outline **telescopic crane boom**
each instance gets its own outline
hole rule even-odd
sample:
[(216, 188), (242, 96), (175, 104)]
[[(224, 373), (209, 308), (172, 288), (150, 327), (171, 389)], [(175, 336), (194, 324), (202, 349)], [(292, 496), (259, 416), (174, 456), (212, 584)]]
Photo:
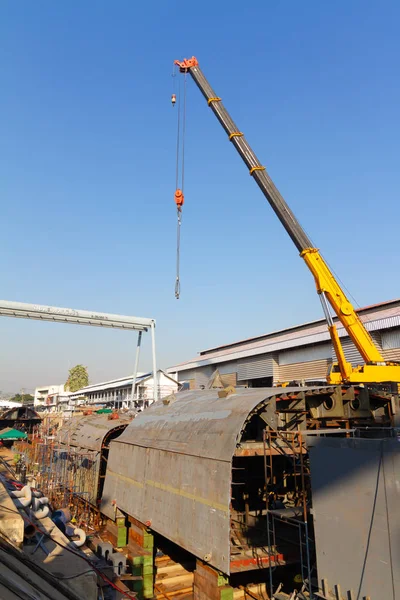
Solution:
[[(379, 350), (317, 248), (313, 247), (312, 243), (253, 151), (244, 136), (229, 115), (222, 102), (211, 87), (200, 68), (196, 57), (175, 62), (181, 72), (190, 74), (244, 162), (248, 168), (251, 175), (261, 190), (289, 235), (314, 278), (338, 362), (334, 364), (328, 377), (328, 382), (332, 384), (351, 383), (371, 383), (400, 382), (400, 363), (385, 361)], [(333, 321), (329, 306), (330, 305), (364, 360), (364, 365), (354, 367), (346, 360), (336, 326)]]

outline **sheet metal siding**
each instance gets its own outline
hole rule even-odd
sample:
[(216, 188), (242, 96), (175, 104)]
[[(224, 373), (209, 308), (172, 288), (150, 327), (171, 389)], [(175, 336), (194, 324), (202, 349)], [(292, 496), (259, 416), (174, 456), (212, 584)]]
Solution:
[(245, 381), (251, 379), (266, 377), (272, 377), (274, 373), (274, 361), (272, 356), (265, 355), (258, 357), (258, 356), (240, 360), (238, 362), (237, 377), (239, 381)]
[(240, 438), (241, 429), (249, 414), (262, 401), (279, 392), (277, 388), (254, 388), (250, 389), (238, 389), (236, 393), (224, 398), (219, 398), (217, 390), (202, 390), (179, 392), (176, 396), (176, 401), (166, 406), (160, 400), (138, 415), (118, 438), (121, 442), (203, 457), (219, 459), (230, 462), (236, 448), (236, 440)]
[(195, 384), (196, 388), (201, 388), (199, 387), (204, 386), (206, 387), (209, 381), (212, 374), (213, 369), (209, 367), (205, 367), (207, 368), (201, 368), (196, 370), (195, 373)]
[[(346, 360), (354, 366), (359, 365), (364, 363), (363, 359), (357, 349), (354, 345), (350, 338), (345, 338), (341, 340), (343, 350)], [(337, 361), (336, 355), (332, 345), (332, 357), (333, 361)]]
[[(212, 564), (225, 572), (229, 572), (230, 528), (230, 517), (229, 513), (231, 465), (225, 462), (134, 446), (134, 447), (117, 441), (112, 443), (109, 465), (110, 478), (108, 472), (103, 496), (102, 511), (113, 519), (113, 508), (108, 500), (115, 498), (120, 509), (142, 522), (151, 522), (151, 528), (181, 546), (202, 560), (209, 553), (212, 557)], [(129, 465), (122, 479), (117, 473), (124, 468), (124, 464)]]
[(331, 361), (328, 359), (322, 359), (320, 360), (310, 361), (306, 363), (301, 363), (285, 365), (279, 367), (279, 380), (281, 382), (294, 380), (319, 379), (325, 379), (327, 375)]
[(130, 419), (109, 420), (107, 415), (91, 415), (80, 417), (73, 417), (60, 429), (56, 437), (56, 442), (84, 449), (99, 451), (101, 449), (104, 438), (109, 431), (128, 423)]
[(237, 373), (238, 369), (238, 362), (236, 361), (228, 361), (228, 362), (220, 364), (215, 365), (215, 369), (219, 369), (218, 370), (221, 375), (228, 374)]
[(351, 590), (356, 591), (357, 597), (389, 600), (400, 597), (400, 513), (399, 509), (400, 499), (399, 473), (400, 469), (400, 448), (397, 440), (337, 439), (321, 439), (312, 441), (310, 450), (311, 476), (318, 574), (320, 580), (324, 578), (332, 585), (339, 584), (344, 597)]
[(400, 329), (394, 329), (388, 331), (382, 332), (382, 349), (387, 350), (396, 349), (400, 349)]
[[(346, 360), (354, 366), (364, 364), (364, 361), (361, 356), (351, 339), (348, 337), (346, 337), (341, 340), (342, 346)], [(380, 332), (372, 332), (371, 336), (378, 348), (381, 349), (381, 336)], [(334, 362), (338, 362), (332, 345), (332, 359)]]
[(194, 369), (189, 369), (181, 371), (178, 372), (178, 378), (179, 382), (186, 381), (194, 380), (195, 378), (196, 373), (198, 369), (192, 368)]
[(396, 348), (398, 349), (390, 349), (384, 350), (382, 351), (384, 359), (387, 360), (392, 361), (396, 361), (400, 362), (400, 348)]
[(319, 345), (301, 348), (297, 348), (279, 353), (279, 366), (289, 365), (304, 362), (314, 361), (324, 359), (331, 359), (331, 344), (329, 343)]

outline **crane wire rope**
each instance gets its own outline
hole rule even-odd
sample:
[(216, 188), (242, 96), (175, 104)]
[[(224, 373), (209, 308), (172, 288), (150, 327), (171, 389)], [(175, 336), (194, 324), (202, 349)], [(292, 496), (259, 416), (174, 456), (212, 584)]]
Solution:
[[(175, 196), (175, 200), (177, 208), (177, 235), (176, 258), (176, 268), (175, 295), (176, 299), (180, 299), (180, 238), (182, 219), (182, 208), (184, 200), (184, 186), (185, 164), (185, 144), (186, 122), (186, 101), (187, 77), (185, 72), (184, 79), (183, 104), (183, 110), (181, 111), (180, 79), (179, 82), (177, 128), (176, 157)], [(173, 105), (176, 96), (173, 93)], [(175, 78), (175, 71), (172, 76)]]

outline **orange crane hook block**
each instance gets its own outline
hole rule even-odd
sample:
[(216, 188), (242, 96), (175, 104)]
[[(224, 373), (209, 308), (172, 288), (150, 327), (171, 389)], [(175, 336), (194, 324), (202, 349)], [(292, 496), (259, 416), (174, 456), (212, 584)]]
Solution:
[(181, 211), (184, 203), (184, 195), (182, 191), (183, 190), (177, 189), (174, 196), (178, 211)]

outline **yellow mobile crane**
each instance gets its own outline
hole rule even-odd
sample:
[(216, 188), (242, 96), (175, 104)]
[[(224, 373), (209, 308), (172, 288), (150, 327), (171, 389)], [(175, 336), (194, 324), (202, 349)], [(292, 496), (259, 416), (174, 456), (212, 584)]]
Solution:
[[(364, 383), (375, 384), (394, 382), (400, 382), (400, 363), (385, 360), (317, 248), (313, 247), (312, 243), (276, 187), (265, 169), (252, 150), (243, 134), (237, 127), (225, 108), (221, 100), (212, 89), (200, 68), (196, 57), (174, 62), (182, 73), (189, 73), (195, 82), (249, 170), (250, 174), (256, 182), (289, 235), (312, 274), (314, 278), (338, 362), (333, 365), (328, 377), (329, 384), (360, 384)], [(355, 368), (346, 360), (336, 326), (333, 321), (329, 306), (330, 305), (366, 363)], [(183, 203), (183, 192), (177, 189), (175, 197), (179, 212)], [(176, 99), (173, 94), (173, 104)]]

